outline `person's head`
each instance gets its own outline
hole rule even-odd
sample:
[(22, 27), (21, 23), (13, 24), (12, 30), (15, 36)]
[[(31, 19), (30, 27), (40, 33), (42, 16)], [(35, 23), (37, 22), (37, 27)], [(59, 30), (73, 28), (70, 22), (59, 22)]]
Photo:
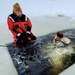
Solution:
[(59, 38), (63, 38), (63, 33), (62, 32), (58, 32), (57, 35)]
[(17, 15), (15, 16), (21, 17), (22, 13), (22, 10), (19, 4), (20, 3), (15, 3), (13, 6), (13, 12)]

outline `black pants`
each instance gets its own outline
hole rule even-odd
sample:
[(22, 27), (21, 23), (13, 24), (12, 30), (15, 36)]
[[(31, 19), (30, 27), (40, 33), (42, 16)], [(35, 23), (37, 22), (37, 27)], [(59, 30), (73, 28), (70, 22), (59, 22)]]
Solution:
[(36, 40), (36, 35), (35, 37), (32, 33), (28, 34), (30, 33), (22, 33), (18, 38), (17, 36), (18, 39), (16, 43), (16, 44), (21, 46), (25, 46), (30, 40), (28, 40), (28, 37), (32, 38), (30, 39), (32, 40)]

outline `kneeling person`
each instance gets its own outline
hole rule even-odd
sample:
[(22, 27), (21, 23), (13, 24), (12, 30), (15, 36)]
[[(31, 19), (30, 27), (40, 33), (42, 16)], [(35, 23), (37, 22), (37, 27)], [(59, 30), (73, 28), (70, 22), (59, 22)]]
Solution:
[(9, 15), (7, 21), (9, 30), (12, 32), (14, 40), (14, 45), (22, 45), (26, 43), (28, 42), (26, 41), (35, 40), (36, 40), (36, 37), (32, 34), (31, 29), (32, 29), (32, 25), (30, 20), (27, 16), (23, 14), (20, 6), (18, 3), (15, 3), (13, 6), (13, 13)]

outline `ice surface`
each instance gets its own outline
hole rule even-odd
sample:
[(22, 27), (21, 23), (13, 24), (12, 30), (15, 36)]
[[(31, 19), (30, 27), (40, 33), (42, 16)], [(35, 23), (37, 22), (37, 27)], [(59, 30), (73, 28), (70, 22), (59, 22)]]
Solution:
[(58, 75), (75, 75), (75, 64), (73, 65), (67, 69), (63, 72)]
[[(48, 34), (54, 32), (61, 30), (72, 28), (74, 28), (74, 24), (71, 22), (70, 21), (71, 18), (69, 17), (53, 17), (47, 16), (43, 16), (41, 17), (32, 17), (31, 19), (33, 26), (33, 31), (32, 29), (33, 32), (37, 37), (40, 36)], [(7, 48), (0, 47), (0, 75), (17, 75), (17, 72), (13, 64), (12, 60), (8, 51)], [(9, 43), (13, 42), (12, 34), (11, 33), (8, 29), (7, 26), (7, 24), (1, 24), (0, 27), (0, 36), (1, 34), (0, 39), (0, 45), (5, 45)]]

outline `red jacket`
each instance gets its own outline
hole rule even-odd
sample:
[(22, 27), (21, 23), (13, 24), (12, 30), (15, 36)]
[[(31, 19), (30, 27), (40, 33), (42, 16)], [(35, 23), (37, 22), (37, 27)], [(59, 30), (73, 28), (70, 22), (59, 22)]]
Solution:
[(7, 21), (9, 30), (13, 33), (13, 34), (15, 40), (18, 33), (23, 33), (23, 31), (26, 32), (27, 31), (31, 31), (32, 25), (30, 19), (23, 14), (22, 15), (21, 17), (17, 17), (14, 13), (12, 15), (11, 13), (8, 17)]

